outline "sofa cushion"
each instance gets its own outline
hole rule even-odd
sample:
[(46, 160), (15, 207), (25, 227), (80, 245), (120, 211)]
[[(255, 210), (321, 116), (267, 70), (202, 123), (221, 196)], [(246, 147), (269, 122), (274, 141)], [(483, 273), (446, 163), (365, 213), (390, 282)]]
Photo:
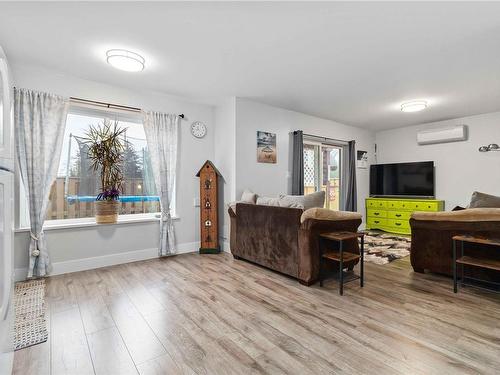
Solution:
[(257, 205), (274, 206), (279, 206), (279, 198), (275, 197), (276, 198), (268, 197), (264, 197), (258, 196), (256, 202)]
[(448, 212), (414, 212), (410, 218), (417, 220), (438, 221), (474, 222), (483, 221), (500, 221), (500, 208), (471, 208), (463, 210)]
[(304, 209), (303, 202), (300, 200), (289, 199), (282, 195), (278, 199), (278, 203), (280, 207), (291, 208)]
[(228, 203), (228, 208), (231, 208), (234, 213), (236, 213), (236, 205), (239, 204), (253, 204), (245, 201), (235, 201), (233, 202)]
[(240, 201), (243, 202), (245, 202), (255, 204), (257, 199), (257, 194), (256, 194), (251, 191), (247, 189), (246, 188), (242, 194)]
[(500, 197), (479, 192), (475, 191), (472, 195), (471, 201), (469, 205), (469, 208), (500, 208)]
[(321, 191), (305, 195), (280, 195), (279, 202), (280, 206), (285, 207), (298, 208), (302, 208), (306, 210), (317, 207), (320, 208), (324, 206), (325, 198), (325, 191)]
[(342, 211), (338, 211), (322, 208), (311, 208), (305, 211), (304, 211), (301, 217), (301, 223), (309, 219), (341, 221), (342, 220), (354, 220), (362, 218), (362, 214), (356, 212)]

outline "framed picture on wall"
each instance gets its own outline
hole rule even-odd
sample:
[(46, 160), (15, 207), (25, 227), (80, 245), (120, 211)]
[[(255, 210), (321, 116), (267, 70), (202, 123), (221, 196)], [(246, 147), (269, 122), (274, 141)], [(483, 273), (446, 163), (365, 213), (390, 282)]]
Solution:
[(367, 151), (357, 150), (357, 168), (362, 169), (367, 169), (368, 165), (368, 155)]
[(274, 133), (259, 131), (257, 131), (257, 161), (260, 163), (277, 163), (276, 144), (276, 134)]

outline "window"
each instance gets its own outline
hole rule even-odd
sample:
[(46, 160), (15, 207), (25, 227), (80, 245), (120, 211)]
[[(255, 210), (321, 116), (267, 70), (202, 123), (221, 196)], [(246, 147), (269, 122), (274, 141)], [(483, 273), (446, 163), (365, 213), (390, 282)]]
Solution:
[[(46, 219), (48, 221), (70, 219), (94, 218), (94, 201), (100, 188), (98, 175), (89, 168), (89, 162), (86, 156), (86, 146), (82, 141), (89, 126), (99, 124), (106, 118), (119, 121), (120, 126), (126, 128), (123, 139), (125, 146), (123, 158), (123, 172), (124, 178), (120, 198), (121, 204), (120, 215), (153, 214), (160, 211), (160, 204), (155, 185), (144, 131), (140, 116), (136, 114), (124, 114), (96, 109), (75, 107), (71, 107), (68, 115), (57, 177), (51, 188)], [(21, 226), (27, 226), (28, 219), (21, 214), (20, 221)], [(22, 213), (25, 202), (21, 202), (20, 207)]]
[(304, 141), (304, 194), (309, 194), (318, 191), (325, 191), (326, 195), (325, 203), (325, 207), (334, 210), (339, 210), (341, 206), (341, 169), (342, 146), (319, 143), (308, 141)]

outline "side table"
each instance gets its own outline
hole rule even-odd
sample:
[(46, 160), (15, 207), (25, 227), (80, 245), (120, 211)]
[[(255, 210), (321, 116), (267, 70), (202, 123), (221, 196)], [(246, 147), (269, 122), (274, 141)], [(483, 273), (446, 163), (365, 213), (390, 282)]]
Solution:
[[(464, 271), (464, 266), (470, 266), (498, 271), (500, 270), (500, 239), (492, 239), (481, 237), (476, 237), (464, 235), (457, 235), (452, 237), (453, 241), (453, 278), (454, 292), (457, 293), (458, 289), (458, 266), (460, 265), (461, 270), (460, 275), (460, 285), (466, 285), (478, 288), (480, 286), (465, 282)], [(464, 248), (466, 243), (479, 244), (497, 248), (499, 253), (499, 257), (495, 258), (491, 257), (482, 256), (478, 254), (465, 254)], [(487, 283), (494, 285), (498, 287), (500, 283), (489, 281)], [(486, 281), (475, 279), (477, 278), (467, 277), (469, 279), (486, 282)], [(460, 241), (460, 255), (458, 255), (458, 244)], [(488, 290), (497, 292), (498, 291), (489, 289)]]
[[(339, 231), (341, 232), (334, 232), (324, 233), (319, 235), (320, 267), (320, 285), (322, 288), (325, 277), (325, 274), (323, 265), (325, 261), (331, 261), (338, 262), (339, 266), (339, 294), (343, 296), (343, 289), (344, 283), (359, 279), (361, 288), (364, 284), (364, 233), (360, 232), (357, 233), (353, 232)], [(357, 261), (355, 260), (360, 260), (360, 274), (345, 281), (343, 269), (345, 262)], [(360, 253), (356, 254), (344, 251), (344, 241), (353, 239), (358, 240), (359, 237), (361, 240)], [(328, 243), (333, 241), (338, 243), (339, 251), (326, 251)]]

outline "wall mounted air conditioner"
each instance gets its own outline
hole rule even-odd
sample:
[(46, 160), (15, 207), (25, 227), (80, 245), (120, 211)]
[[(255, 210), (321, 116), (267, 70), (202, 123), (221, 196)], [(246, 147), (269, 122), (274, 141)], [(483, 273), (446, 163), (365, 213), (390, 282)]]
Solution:
[(444, 143), (452, 142), (463, 141), (467, 140), (468, 134), (467, 125), (459, 125), (456, 126), (438, 129), (428, 130), (421, 131), (417, 132), (417, 143), (421, 145)]

